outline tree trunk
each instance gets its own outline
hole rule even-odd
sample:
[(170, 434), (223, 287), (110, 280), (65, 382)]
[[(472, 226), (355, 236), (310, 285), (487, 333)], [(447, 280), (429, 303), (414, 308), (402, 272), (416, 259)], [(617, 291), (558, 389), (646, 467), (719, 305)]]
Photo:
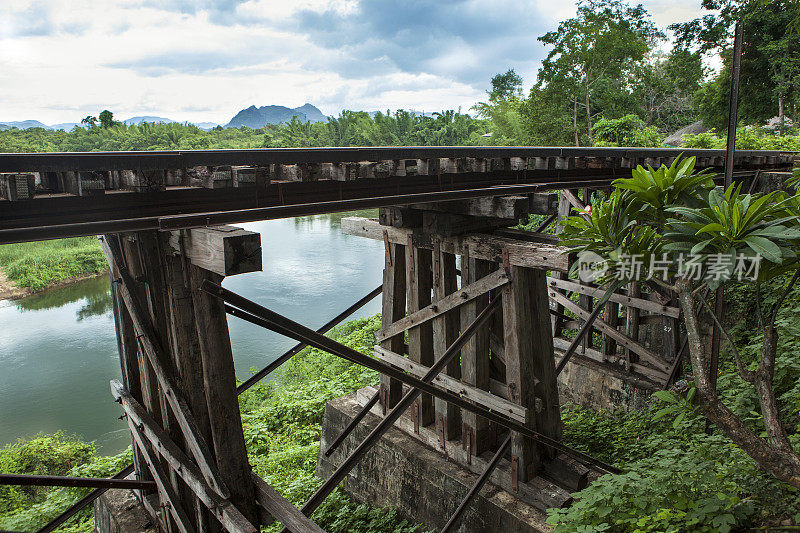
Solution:
[(578, 105), (577, 98), (573, 102), (574, 106), (573, 115), (573, 123), (575, 142), (575, 146), (578, 147), (580, 146), (579, 139), (579, 135), (577, 123)]
[[(774, 403), (774, 393), (772, 389), (772, 369), (761, 367), (756, 375), (756, 385), (769, 436), (775, 435), (775, 439), (770, 442), (761, 438), (721, 402), (713, 386), (709, 375), (707, 347), (702, 341), (691, 280), (679, 279), (676, 285), (680, 306), (683, 311), (688, 340), (689, 355), (701, 408), (708, 419), (754, 460), (758, 468), (795, 487), (800, 488), (800, 458), (790, 447), (787, 449), (781, 437), (780, 421), (775, 420), (777, 409)], [(775, 336), (765, 341), (765, 349), (767, 354), (776, 347)]]
[(589, 144), (593, 146), (593, 140), (591, 120), (590, 104), (589, 95), (589, 81), (587, 75), (586, 80), (586, 89), (585, 100), (586, 114), (587, 130), (589, 138)]
[(778, 107), (779, 125), (781, 134), (784, 134), (785, 130), (785, 110), (784, 97), (781, 93), (778, 98)]

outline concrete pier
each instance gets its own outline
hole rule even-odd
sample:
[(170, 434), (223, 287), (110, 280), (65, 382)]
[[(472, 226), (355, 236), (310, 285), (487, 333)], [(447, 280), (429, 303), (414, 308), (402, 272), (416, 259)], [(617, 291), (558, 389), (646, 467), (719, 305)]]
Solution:
[[(478, 476), (400, 430), (394, 427), (370, 450), (346, 479), (343, 485), (344, 490), (358, 501), (377, 506), (396, 508), (401, 515), (428, 528), (441, 529), (474, 483)], [(462, 533), (531, 532), (549, 532), (544, 513), (491, 483), (487, 483), (468, 508), (457, 531)], [(326, 407), (320, 450), (324, 450), (361, 409), (356, 393), (329, 401)], [(342, 445), (328, 458), (320, 451), (316, 472), (319, 477), (327, 478), (379, 421), (379, 417), (370, 412)]]

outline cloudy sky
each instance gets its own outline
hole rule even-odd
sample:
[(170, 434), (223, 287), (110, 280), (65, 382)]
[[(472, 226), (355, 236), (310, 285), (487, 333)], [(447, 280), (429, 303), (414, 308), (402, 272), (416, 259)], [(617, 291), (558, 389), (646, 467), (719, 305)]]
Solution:
[[(530, 86), (546, 51), (535, 39), (575, 13), (572, 0), (201, 0), (33, 0), (1, 0), (0, 5), (0, 121), (36, 119), (48, 124), (76, 121), (107, 108), (119, 119), (142, 114), (163, 116), (177, 120), (227, 122), (238, 110), (251, 105), (279, 104), (295, 107), (310, 101), (328, 115), (345, 109), (412, 109), (428, 111), (460, 107), (465, 111), (482, 97), (492, 74), (514, 67)], [(700, 0), (643, 0), (658, 26), (697, 17)]]

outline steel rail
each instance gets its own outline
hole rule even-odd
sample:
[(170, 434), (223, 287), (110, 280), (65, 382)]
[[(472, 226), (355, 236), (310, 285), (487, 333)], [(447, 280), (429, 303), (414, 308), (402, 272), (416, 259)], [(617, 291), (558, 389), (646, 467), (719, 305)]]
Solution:
[[(632, 158), (667, 157), (683, 154), (687, 156), (714, 157), (724, 156), (724, 150), (713, 149), (656, 148), (604, 147), (540, 147), (522, 146), (518, 147), (428, 146), (402, 146), (398, 147), (337, 147), (164, 151), (11, 153), (0, 153), (0, 172), (123, 170), (134, 169), (146, 170), (180, 168), (200, 166), (292, 164), (305, 163), (339, 163), (404, 159), (456, 158), (467, 157), (483, 159), (517, 157), (600, 157)], [(740, 155), (780, 156), (784, 151), (742, 151)]]
[[(313, 215), (379, 207), (405, 203), (437, 201), (523, 193), (557, 188), (561, 185), (585, 185), (584, 181), (515, 185), (507, 185), (394, 195), (377, 196), (364, 190), (365, 197), (348, 199), (234, 210), (196, 213), (188, 215), (140, 217), (70, 223), (47, 224), (35, 218), (30, 220), (31, 226), (0, 228), (0, 244), (68, 237), (160, 229), (182, 229), (212, 225)], [(596, 185), (598, 180), (591, 180), (587, 185)], [(599, 181), (609, 181), (605, 178)]]
[[(198, 227), (211, 224), (209, 216), (232, 223), (328, 213), (393, 205), (394, 201), (410, 203), (480, 197), (504, 194), (520, 194), (533, 191), (580, 187), (594, 187), (606, 185), (617, 176), (602, 175), (596, 176), (560, 177), (556, 180), (539, 177), (526, 178), (525, 183), (515, 183), (514, 178), (500, 176), (489, 180), (459, 182), (457, 186), (446, 186), (429, 180), (411, 185), (390, 181), (381, 185), (376, 184), (377, 180), (368, 180), (371, 187), (364, 187), (361, 180), (346, 183), (357, 185), (338, 188), (342, 182), (325, 182), (325, 192), (306, 190), (308, 185), (321, 182), (294, 182), (285, 188), (287, 198), (282, 198), (273, 191), (261, 194), (262, 198), (246, 189), (234, 189), (219, 193), (219, 205), (224, 208), (234, 204), (235, 208), (218, 210), (207, 189), (185, 189), (154, 194), (171, 197), (174, 202), (149, 203), (153, 199), (141, 193), (122, 193), (93, 199), (91, 204), (86, 197), (51, 198), (24, 202), (24, 207), (17, 207), (14, 201), (0, 216), (0, 244), (60, 238), (157, 229)], [(129, 194), (143, 201), (142, 205), (119, 200)], [(44, 213), (31, 212), (39, 200), (48, 206)], [(113, 200), (107, 207), (90, 209), (86, 206)], [(306, 192), (289, 193), (295, 186)], [(255, 210), (263, 210), (258, 219), (253, 216)], [(403, 188), (409, 193), (401, 195), (394, 193)], [(308, 203), (308, 197), (325, 199)], [(492, 191), (493, 187), (506, 187), (510, 189)], [(195, 218), (180, 222), (180, 216)], [(196, 196), (203, 202), (187, 201)], [(736, 174), (752, 175), (754, 171)], [(180, 201), (171, 194), (183, 197)], [(70, 208), (63, 204), (75, 204)], [(11, 209), (22, 209), (18, 213)], [(175, 215), (182, 212), (188, 215)]]

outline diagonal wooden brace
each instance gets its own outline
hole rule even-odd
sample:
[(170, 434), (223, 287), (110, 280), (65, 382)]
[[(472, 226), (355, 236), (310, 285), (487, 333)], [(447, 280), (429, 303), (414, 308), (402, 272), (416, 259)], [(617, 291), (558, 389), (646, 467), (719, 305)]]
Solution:
[(138, 427), (144, 437), (151, 443), (153, 450), (157, 451), (184, 482), (211, 511), (224, 527), (230, 531), (237, 532), (255, 533), (258, 531), (229, 500), (213, 488), (204, 478), (200, 470), (169, 436), (117, 380), (111, 380), (111, 392), (115, 399), (120, 402), (128, 418), (130, 423)]

